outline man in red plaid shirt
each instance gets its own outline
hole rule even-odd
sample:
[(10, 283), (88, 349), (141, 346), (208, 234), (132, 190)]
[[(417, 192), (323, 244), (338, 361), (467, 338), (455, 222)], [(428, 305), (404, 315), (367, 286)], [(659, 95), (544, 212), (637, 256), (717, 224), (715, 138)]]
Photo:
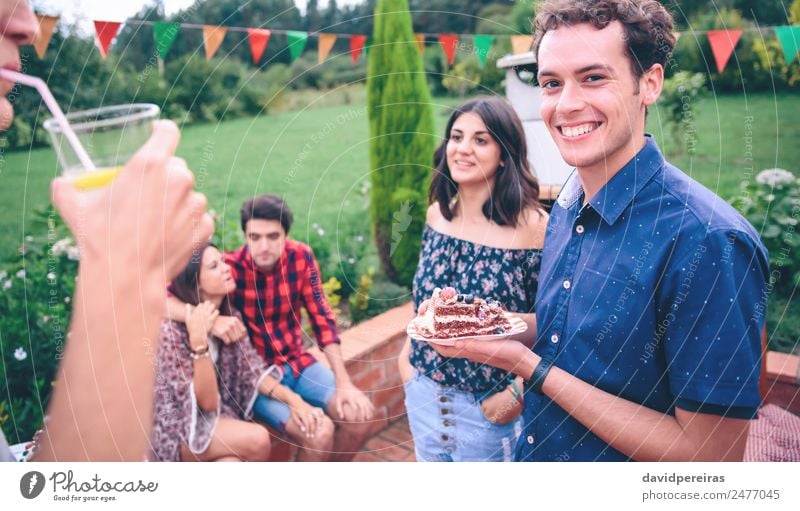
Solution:
[[(272, 395), (259, 395), (253, 406), (254, 416), (287, 436), (301, 447), (297, 459), (305, 461), (348, 460), (357, 452), (366, 439), (373, 408), (371, 402), (351, 381), (343, 362), (334, 316), (325, 299), (319, 267), (310, 247), (287, 237), (292, 223), (292, 214), (283, 199), (276, 195), (267, 194), (255, 197), (244, 203), (241, 212), (241, 224), (246, 237), (246, 245), (224, 255), (237, 285), (232, 297), (233, 303), (244, 319), (244, 325), (235, 317), (220, 316), (211, 332), (228, 344), (243, 339), (248, 333), (255, 347), (268, 364), (275, 364), (283, 369), (282, 385), (289, 389), (290, 398), (281, 402)], [(318, 345), (326, 356), (331, 369), (320, 363), (304, 349), (301, 311), (305, 308)], [(184, 305), (170, 297), (169, 311), (173, 318), (182, 317)]]

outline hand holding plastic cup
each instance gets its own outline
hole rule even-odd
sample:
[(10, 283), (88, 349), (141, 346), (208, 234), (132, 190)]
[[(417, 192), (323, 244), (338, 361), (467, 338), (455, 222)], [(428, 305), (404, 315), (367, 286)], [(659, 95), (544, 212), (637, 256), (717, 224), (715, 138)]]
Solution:
[(83, 190), (105, 186), (111, 182), (124, 165), (149, 138), (152, 133), (152, 122), (158, 118), (160, 110), (155, 104), (126, 104), (99, 108), (71, 113), (65, 116), (69, 125), (90, 159), (94, 168), (88, 168), (70, 144), (64, 131), (55, 118), (45, 121), (44, 126), (50, 135), (64, 176), (72, 180), (77, 188)]
[(158, 106), (151, 104), (130, 104), (105, 107), (72, 113), (65, 116), (46, 85), (41, 79), (8, 70), (1, 69), (0, 77), (36, 88), (54, 118), (44, 122), (44, 126), (50, 135), (64, 176), (72, 180), (78, 189), (85, 190), (105, 186), (111, 182), (124, 165), (152, 134), (152, 122), (158, 118), (160, 111)]

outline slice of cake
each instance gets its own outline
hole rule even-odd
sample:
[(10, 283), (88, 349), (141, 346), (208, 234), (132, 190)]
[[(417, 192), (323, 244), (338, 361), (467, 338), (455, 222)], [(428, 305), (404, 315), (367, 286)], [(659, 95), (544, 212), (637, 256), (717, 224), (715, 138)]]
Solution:
[(423, 315), (416, 318), (415, 325), (419, 333), (430, 339), (446, 339), (456, 337), (491, 335), (506, 333), (511, 330), (511, 325), (499, 303), (493, 300), (485, 300), (469, 294), (459, 294), (452, 286), (443, 289), (435, 288), (427, 308)]

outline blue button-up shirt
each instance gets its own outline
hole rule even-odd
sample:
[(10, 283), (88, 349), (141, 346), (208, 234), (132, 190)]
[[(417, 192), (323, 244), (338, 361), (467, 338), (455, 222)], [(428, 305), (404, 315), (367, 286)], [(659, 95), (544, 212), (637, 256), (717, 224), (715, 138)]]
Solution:
[[(532, 350), (576, 377), (604, 391), (672, 416), (676, 406), (686, 410), (742, 418), (753, 418), (760, 403), (758, 384), (761, 354), (760, 336), (764, 321), (769, 256), (752, 226), (725, 201), (665, 161), (653, 139), (648, 136), (644, 147), (586, 204), (577, 171), (569, 178), (552, 209), (545, 241), (537, 300), (538, 339)], [(546, 396), (525, 395), (524, 430), (517, 447), (517, 460), (628, 460), (626, 456), (603, 441)]]

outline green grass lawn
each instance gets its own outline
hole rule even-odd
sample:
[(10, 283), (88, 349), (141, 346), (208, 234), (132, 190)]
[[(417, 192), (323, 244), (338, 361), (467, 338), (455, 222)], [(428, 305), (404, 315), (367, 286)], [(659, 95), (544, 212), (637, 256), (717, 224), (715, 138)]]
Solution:
[[(360, 191), (369, 177), (367, 116), (363, 104), (306, 109), (212, 124), (185, 127), (178, 154), (186, 159), (197, 175), (198, 188), (209, 196), (210, 207), (229, 219), (237, 217), (242, 199), (259, 193), (273, 192), (285, 195), (296, 216), (295, 237), (303, 238), (307, 225), (316, 224), (332, 233), (342, 211), (366, 210), (366, 198)], [(800, 125), (795, 118), (800, 109), (800, 96), (759, 94), (748, 96), (723, 96), (705, 98), (697, 102), (693, 111), (698, 142), (694, 156), (677, 154), (657, 108), (651, 108), (648, 127), (672, 162), (726, 199), (735, 195), (742, 180), (750, 179), (762, 168), (781, 167), (800, 172)], [(55, 155), (49, 147), (26, 152), (5, 153), (0, 165), (0, 257), (12, 254), (24, 239), (23, 229), (33, 208), (45, 205), (48, 200), (48, 184), (56, 171)], [(449, 98), (437, 101), (436, 129), (442, 130), (446, 119), (444, 109), (458, 101)], [(745, 142), (745, 136), (754, 137), (750, 148)], [(369, 230), (366, 215), (362, 227)]]
[[(343, 213), (359, 211), (365, 238), (369, 239), (368, 197), (361, 192), (369, 179), (369, 142), (366, 109), (364, 105), (316, 108), (234, 120), (222, 123), (189, 126), (183, 129), (178, 155), (186, 159), (196, 175), (198, 189), (209, 197), (209, 207), (225, 218), (225, 225), (238, 220), (239, 209), (243, 200), (256, 194), (271, 192), (285, 196), (295, 215), (294, 236), (299, 239), (305, 239), (307, 226), (316, 224), (329, 233), (336, 233), (337, 220)], [(23, 226), (28, 226), (31, 210), (49, 203), (49, 182), (56, 173), (55, 155), (49, 147), (26, 152), (6, 153), (0, 163), (0, 257), (12, 255), (21, 244), (25, 234), (46, 234), (42, 233), (24, 233)], [(436, 121), (442, 131), (446, 120), (443, 110), (455, 100), (437, 101)]]

